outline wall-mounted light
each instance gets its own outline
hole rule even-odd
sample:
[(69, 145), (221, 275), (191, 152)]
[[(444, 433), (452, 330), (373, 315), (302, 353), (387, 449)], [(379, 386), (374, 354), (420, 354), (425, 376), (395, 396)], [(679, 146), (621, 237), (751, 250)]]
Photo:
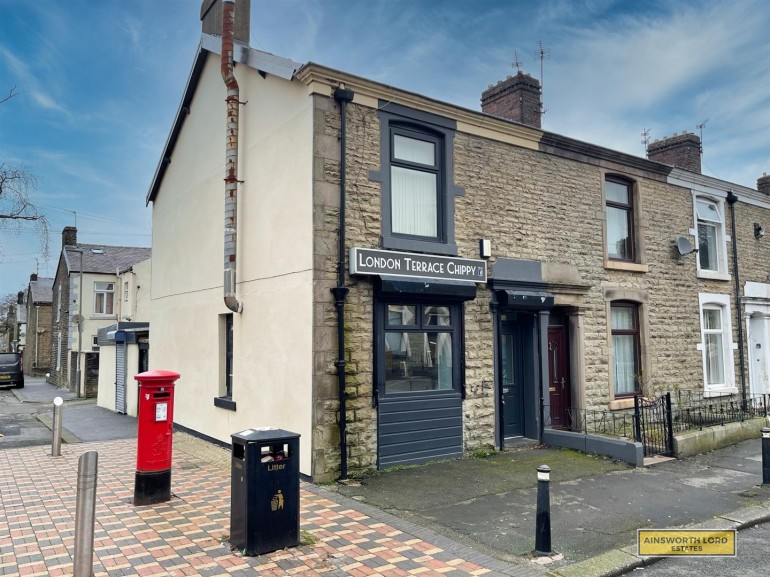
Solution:
[(762, 238), (765, 234), (765, 230), (763, 226), (762, 226), (758, 223), (754, 223), (754, 234), (755, 238)]
[(487, 259), (491, 257), (491, 241), (487, 239), (479, 239), (479, 249), (481, 258)]

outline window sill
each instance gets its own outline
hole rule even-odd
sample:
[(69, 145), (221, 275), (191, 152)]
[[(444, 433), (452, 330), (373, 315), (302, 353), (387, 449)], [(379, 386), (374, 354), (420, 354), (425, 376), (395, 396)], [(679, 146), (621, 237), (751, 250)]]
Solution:
[(236, 411), (236, 403), (231, 398), (225, 397), (214, 397), (214, 406), (228, 410), (232, 411)]
[(458, 253), (456, 244), (450, 244), (432, 241), (426, 241), (415, 239), (409, 239), (382, 235), (381, 240), (382, 248), (406, 251), (452, 256), (457, 256)]
[(728, 273), (719, 272), (715, 271), (710, 271), (698, 270), (697, 274), (697, 278), (714, 280), (729, 281), (731, 280), (731, 275)]
[(610, 411), (634, 408), (634, 397), (630, 397), (614, 400), (609, 402), (609, 409)]
[(737, 387), (728, 387), (717, 389), (705, 390), (703, 396), (705, 398), (712, 398), (726, 396), (737, 395), (739, 392)]
[(605, 260), (604, 265), (604, 269), (632, 272), (636, 272), (645, 273), (649, 272), (649, 266), (646, 264)]

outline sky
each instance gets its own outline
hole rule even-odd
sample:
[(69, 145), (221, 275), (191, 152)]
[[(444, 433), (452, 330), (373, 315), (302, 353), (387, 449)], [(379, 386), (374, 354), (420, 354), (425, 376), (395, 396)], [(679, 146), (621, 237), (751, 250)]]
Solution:
[[(644, 158), (643, 130), (654, 140), (685, 131), (703, 133), (703, 174), (753, 188), (770, 164), (770, 4), (761, 0), (252, 0), (250, 46), (304, 63), (310, 61), (478, 111), (481, 91), (520, 69), (540, 79), (542, 69), (545, 130)], [(48, 259), (42, 254), (35, 228), (24, 224), (18, 232), (0, 229), (0, 296), (26, 288), (30, 273), (54, 276), (64, 226), (77, 225), (79, 243), (151, 246), (151, 210), (144, 201), (183, 92), (200, 38), (200, 0), (0, 0), (0, 101), (15, 87), (15, 96), (0, 106), (0, 163), (23, 165), (38, 180), (30, 198), (47, 216), (52, 234)], [(542, 46), (546, 55), (542, 61), (537, 55)]]

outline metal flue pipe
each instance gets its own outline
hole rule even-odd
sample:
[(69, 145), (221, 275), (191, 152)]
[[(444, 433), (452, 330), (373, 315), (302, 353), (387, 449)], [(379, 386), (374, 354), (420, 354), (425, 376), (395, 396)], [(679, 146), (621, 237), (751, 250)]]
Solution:
[(237, 224), (238, 151), (239, 125), (239, 86), (234, 75), (234, 61), (233, 57), (235, 14), (235, 0), (222, 0), (222, 12), (223, 16), (222, 31), (221, 74), (227, 89), (227, 100), (225, 196), (224, 247), (224, 301), (229, 310), (238, 313), (242, 312), (242, 303), (237, 300), (236, 295)]

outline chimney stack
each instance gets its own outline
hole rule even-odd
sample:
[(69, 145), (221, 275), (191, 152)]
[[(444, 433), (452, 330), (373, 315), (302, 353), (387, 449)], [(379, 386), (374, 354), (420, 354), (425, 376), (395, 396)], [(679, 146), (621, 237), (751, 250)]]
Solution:
[[(202, 32), (209, 35), (221, 36), (222, 32), (222, 0), (203, 0), (201, 5), (200, 16), (202, 23)], [(234, 39), (244, 43), (248, 45), (250, 40), (250, 8), (251, 0), (235, 0), (235, 18)]]
[(77, 227), (67, 226), (62, 230), (62, 246), (73, 246), (77, 244)]
[(679, 135), (674, 134), (673, 136), (654, 141), (647, 146), (647, 157), (651, 160), (667, 164), (693, 172), (701, 174), (701, 141), (700, 137), (693, 133), (685, 132)]
[(762, 193), (770, 195), (770, 177), (765, 172), (762, 177), (758, 178), (757, 183), (757, 190)]
[(529, 75), (520, 71), (515, 75), (490, 87), (482, 93), (481, 100), (482, 112), (500, 117), (540, 129), (542, 112), (541, 97), (541, 86), (539, 81)]

